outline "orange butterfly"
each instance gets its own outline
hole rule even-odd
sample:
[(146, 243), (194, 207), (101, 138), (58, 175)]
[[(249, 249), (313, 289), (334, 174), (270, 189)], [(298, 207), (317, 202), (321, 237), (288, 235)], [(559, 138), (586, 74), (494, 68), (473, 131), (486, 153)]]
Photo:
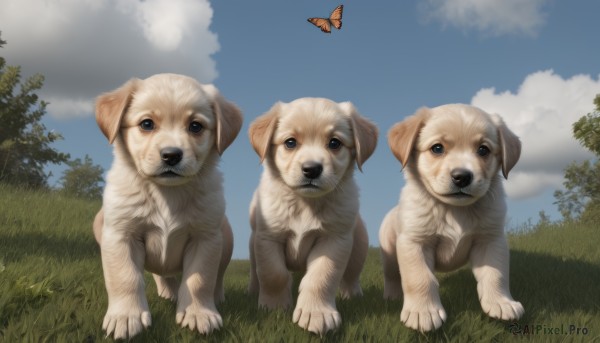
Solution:
[(331, 33), (331, 26), (332, 26), (339, 30), (342, 26), (342, 20), (343, 5), (340, 5), (334, 9), (328, 18), (308, 18), (307, 20), (314, 25), (320, 28), (322, 32)]

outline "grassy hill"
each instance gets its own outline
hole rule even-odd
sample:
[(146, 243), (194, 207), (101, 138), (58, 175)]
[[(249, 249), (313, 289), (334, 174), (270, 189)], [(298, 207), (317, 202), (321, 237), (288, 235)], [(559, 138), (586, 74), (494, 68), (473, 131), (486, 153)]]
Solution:
[[(248, 261), (233, 261), (226, 274), (225, 282), (227, 300), (219, 307), (226, 326), (207, 338), (175, 325), (175, 305), (158, 297), (151, 276), (147, 275), (147, 291), (153, 322), (149, 330), (135, 338), (133, 342), (177, 342), (200, 341), (223, 342), (357, 342), (445, 341), (456, 342), (479, 341), (515, 341), (522, 338), (543, 342), (580, 342), (600, 341), (600, 224), (546, 225), (529, 232), (511, 235), (511, 289), (514, 297), (523, 303), (527, 314), (517, 323), (507, 323), (490, 319), (482, 313), (477, 298), (475, 280), (468, 268), (440, 276), (441, 298), (448, 314), (448, 320), (439, 331), (425, 335), (407, 329), (400, 321), (401, 301), (383, 301), (382, 296), (383, 280), (378, 249), (371, 249), (362, 277), (364, 297), (337, 302), (343, 321), (341, 329), (322, 338), (303, 331), (291, 322), (291, 312), (258, 310), (256, 297), (246, 295), (249, 266)], [(34, 193), (0, 185), (0, 342), (95, 342), (104, 340), (101, 324), (107, 304), (99, 252), (91, 231), (91, 223), (100, 203), (70, 198), (50, 193)], [(522, 332), (513, 336), (517, 328)]]

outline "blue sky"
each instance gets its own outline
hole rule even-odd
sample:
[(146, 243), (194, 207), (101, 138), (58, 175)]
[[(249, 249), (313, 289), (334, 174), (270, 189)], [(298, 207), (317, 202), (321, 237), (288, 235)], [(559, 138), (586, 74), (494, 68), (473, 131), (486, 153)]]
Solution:
[[(0, 32), (8, 43), (0, 52), (10, 65), (22, 65), (24, 76), (39, 72), (47, 77), (41, 96), (50, 103), (44, 123), (66, 137), (54, 147), (75, 157), (89, 156), (106, 170), (112, 161), (111, 148), (97, 127), (93, 115), (94, 97), (117, 87), (131, 77), (143, 78), (156, 73), (173, 72), (190, 75), (205, 83), (215, 83), (225, 97), (239, 105), (246, 120), (238, 138), (222, 157), (221, 168), (225, 175), (227, 212), (235, 232), (234, 258), (248, 258), (248, 205), (263, 168), (247, 140), (248, 124), (275, 103), (307, 96), (327, 97), (337, 101), (352, 101), (361, 113), (376, 123), (380, 130), (378, 149), (356, 176), (361, 190), (361, 211), (368, 227), (371, 245), (378, 245), (377, 232), (384, 214), (397, 203), (403, 180), (400, 165), (388, 149), (386, 135), (388, 128), (422, 106), (435, 106), (447, 103), (469, 103), (500, 114), (523, 141), (523, 155), (505, 185), (509, 197), (508, 227), (515, 227), (531, 219), (536, 222), (540, 209), (559, 220), (552, 193), (562, 185), (562, 171), (570, 162), (593, 158), (571, 138), (571, 123), (593, 109), (592, 99), (600, 92), (600, 46), (598, 42), (600, 2), (579, 0), (472, 0), (368, 1), (348, 0), (270, 1), (146, 0), (79, 1), (3, 0), (0, 4)], [(339, 4), (345, 4), (342, 29), (326, 35), (306, 21), (307, 17), (326, 16)], [(58, 177), (63, 169), (54, 167), (49, 169)]]

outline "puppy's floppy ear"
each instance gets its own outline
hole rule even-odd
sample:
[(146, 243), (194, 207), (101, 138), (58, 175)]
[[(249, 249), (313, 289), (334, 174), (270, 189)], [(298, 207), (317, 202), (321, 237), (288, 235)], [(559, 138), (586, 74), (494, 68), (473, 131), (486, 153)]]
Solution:
[(261, 163), (264, 161), (270, 146), (272, 137), (275, 131), (280, 113), (282, 109), (283, 103), (278, 102), (267, 112), (259, 117), (250, 125), (249, 134), (250, 141), (254, 149), (259, 156)]
[(355, 156), (358, 169), (361, 171), (362, 164), (370, 157), (376, 148), (378, 135), (378, 128), (371, 122), (359, 114), (354, 105), (350, 102), (343, 102), (338, 105), (350, 116), (354, 139), (356, 154)]
[(237, 136), (241, 128), (243, 120), (242, 114), (238, 107), (225, 99), (214, 85), (210, 84), (206, 85), (202, 85), (203, 90), (208, 94), (211, 100), (211, 106), (216, 119), (216, 133), (215, 142), (218, 154), (222, 155), (224, 151), (234, 140)]
[(404, 169), (407, 164), (416, 142), (420, 131), (423, 125), (430, 115), (430, 110), (424, 106), (418, 110), (415, 114), (394, 125), (388, 132), (388, 143), (393, 154), (401, 163)]
[(498, 130), (501, 149), (502, 169), (503, 176), (507, 179), (510, 171), (516, 164), (520, 158), (521, 150), (521, 144), (520, 140), (506, 125), (500, 116), (495, 113), (492, 118)]
[(97, 123), (103, 133), (112, 145), (118, 133), (123, 116), (126, 112), (140, 80), (133, 78), (117, 89), (101, 95), (97, 98), (95, 114)]

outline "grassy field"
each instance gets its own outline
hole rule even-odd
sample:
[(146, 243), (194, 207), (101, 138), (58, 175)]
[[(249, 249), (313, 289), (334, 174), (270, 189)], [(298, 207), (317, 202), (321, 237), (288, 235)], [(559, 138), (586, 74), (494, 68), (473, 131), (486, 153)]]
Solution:
[[(378, 249), (371, 249), (362, 277), (364, 297), (338, 301), (338, 308), (344, 321), (340, 329), (321, 338), (304, 331), (291, 322), (291, 312), (258, 310), (256, 297), (246, 295), (249, 265), (247, 261), (233, 261), (227, 272), (225, 282), (227, 300), (219, 307), (226, 326), (207, 338), (175, 325), (175, 305), (158, 297), (151, 277), (147, 274), (147, 293), (154, 324), (132, 342), (180, 342), (199, 341), (222, 342), (403, 342), (407, 341), (488, 342), (536, 341), (545, 342), (600, 342), (600, 224), (550, 225), (536, 228), (530, 232), (511, 235), (511, 288), (514, 297), (523, 303), (527, 314), (517, 323), (507, 323), (487, 318), (482, 312), (478, 303), (474, 278), (468, 268), (440, 276), (441, 298), (448, 314), (448, 320), (439, 331), (424, 335), (405, 328), (399, 319), (402, 301), (385, 302), (382, 298), (383, 281)], [(100, 203), (69, 198), (54, 194), (23, 191), (0, 185), (0, 342), (90, 342), (105, 341), (101, 326), (107, 302), (98, 248), (92, 236), (91, 223)], [(520, 334), (512, 335), (517, 325), (521, 330)]]

